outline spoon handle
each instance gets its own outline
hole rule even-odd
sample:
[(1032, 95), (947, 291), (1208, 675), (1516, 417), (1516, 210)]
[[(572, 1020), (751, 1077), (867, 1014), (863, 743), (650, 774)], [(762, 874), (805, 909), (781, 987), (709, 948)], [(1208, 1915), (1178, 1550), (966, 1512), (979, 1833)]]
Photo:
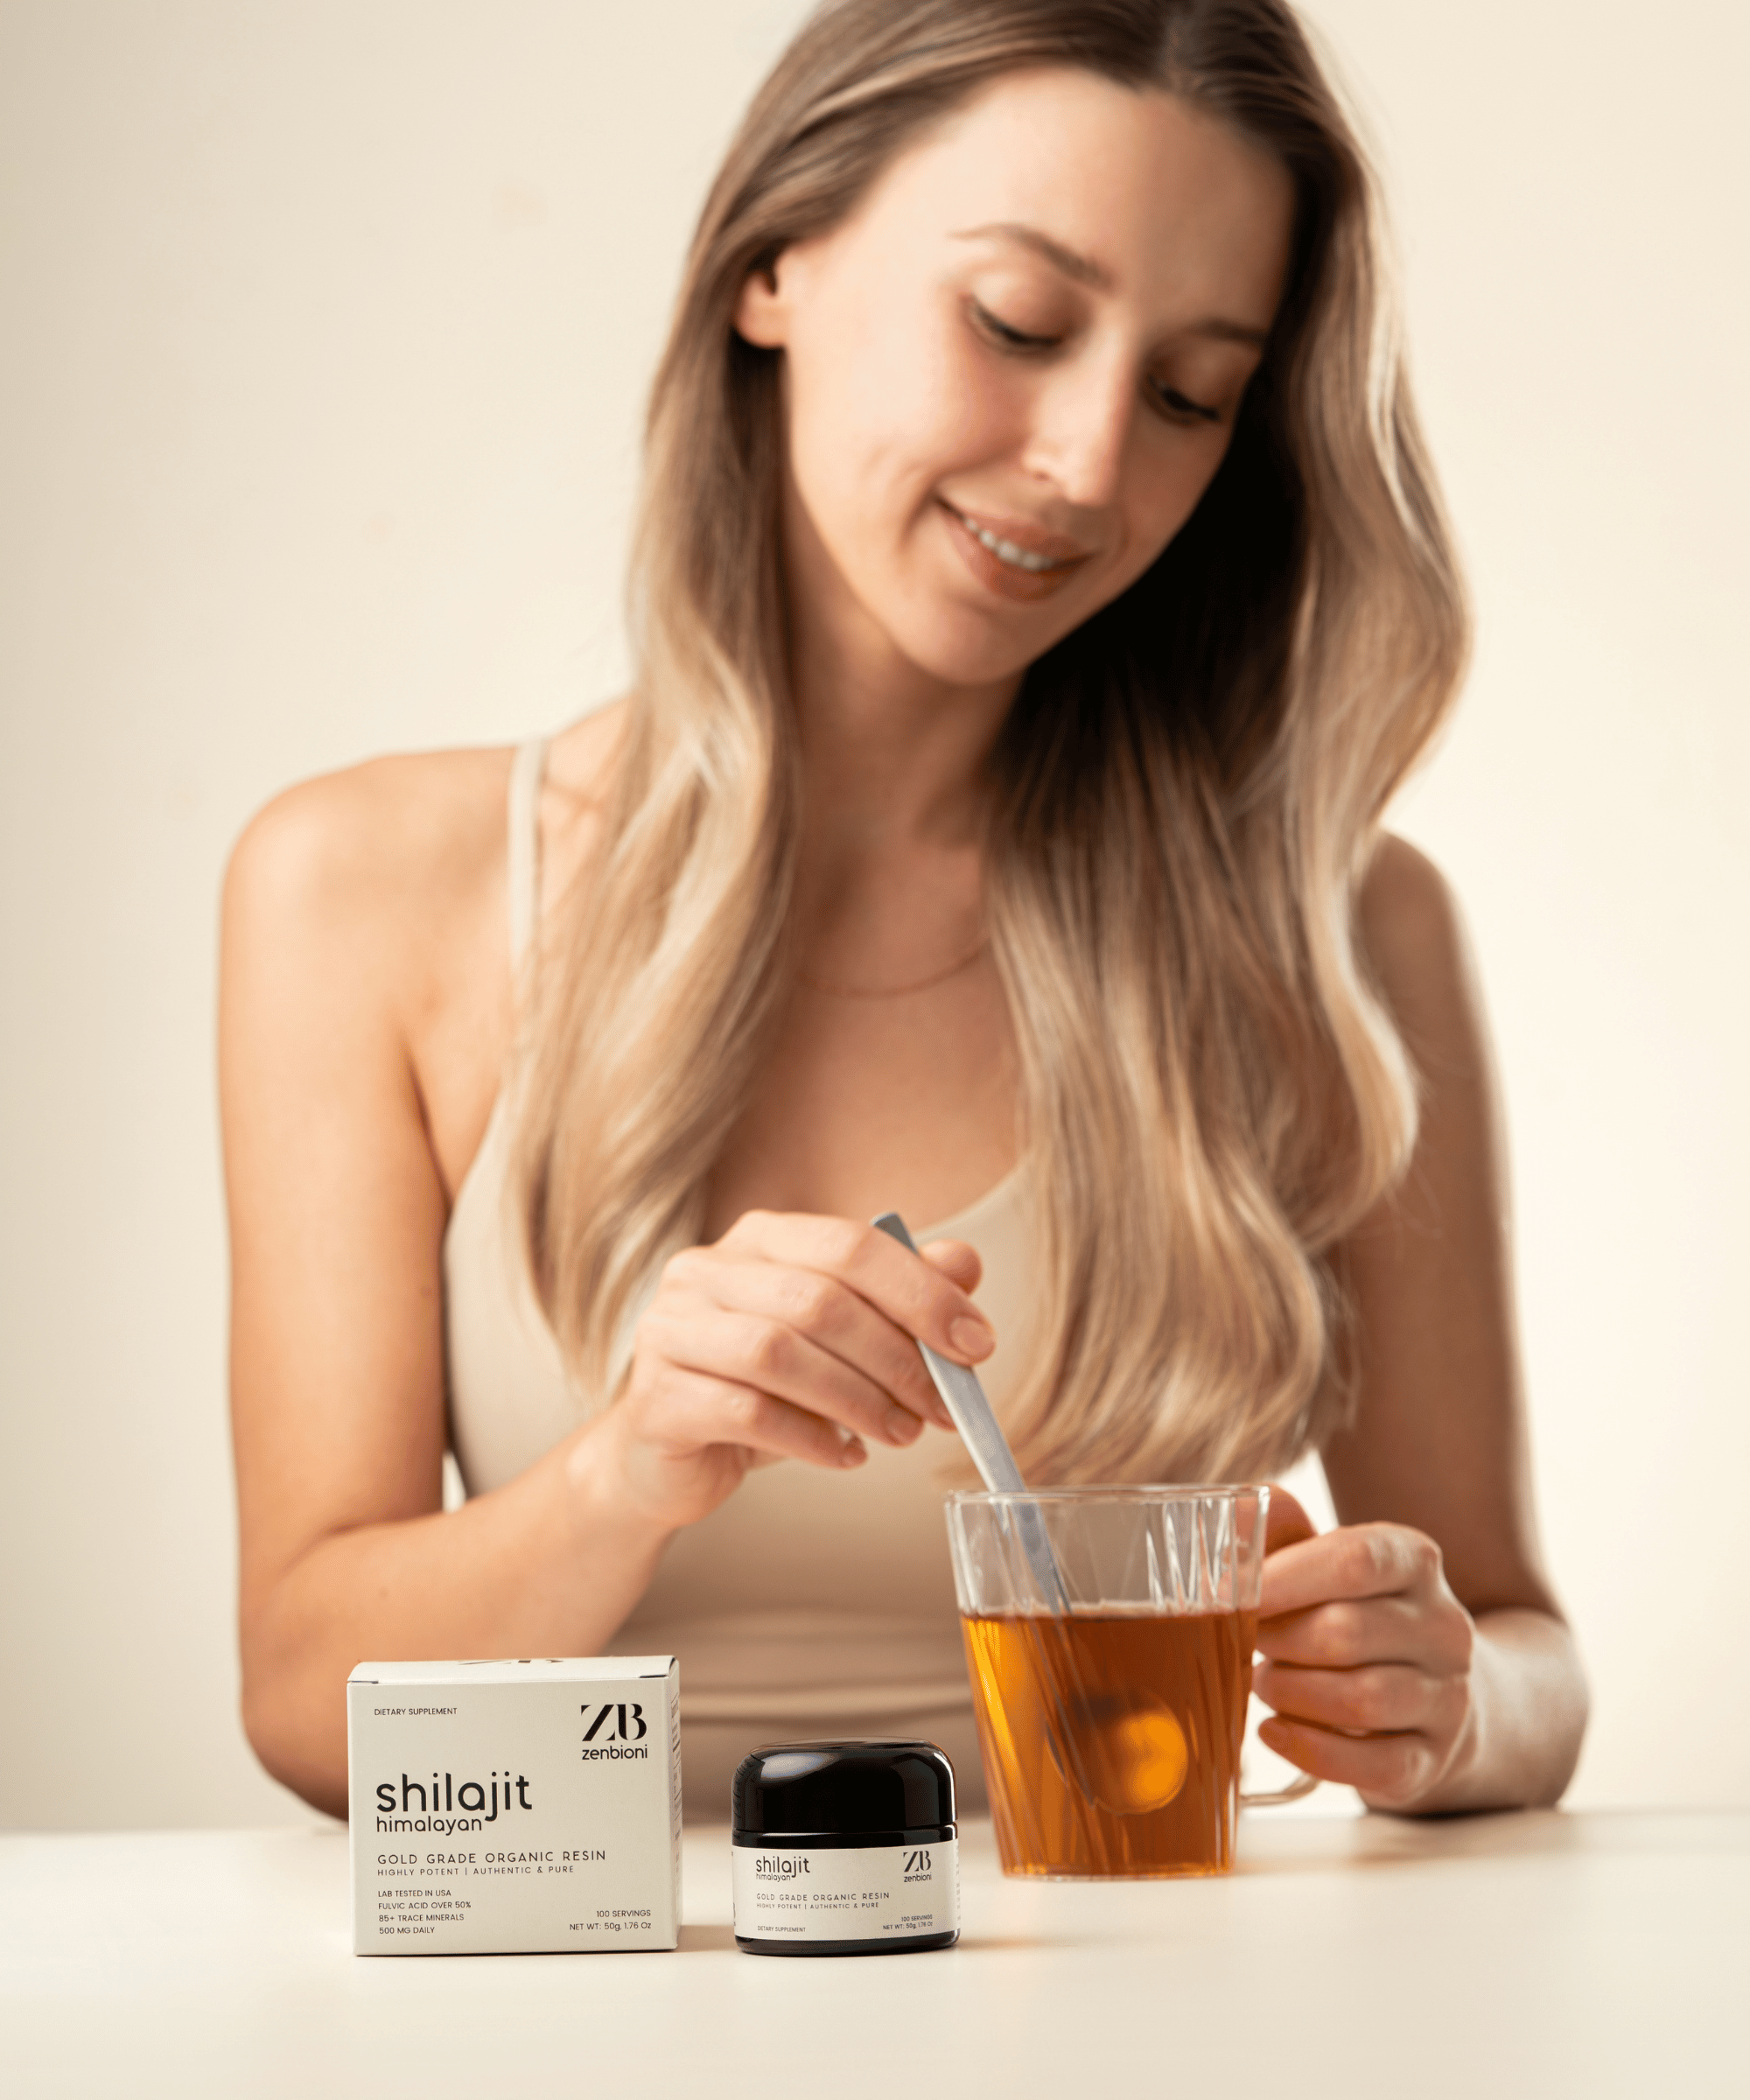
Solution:
[[(994, 1492), (1025, 1493), (1025, 1482), (976, 1371), (954, 1362), (920, 1340), (918, 1345), (927, 1367), (987, 1488)], [(912, 1251), (917, 1250), (900, 1214), (890, 1211), (874, 1219), (873, 1226)]]
[[(1026, 1496), (1026, 1486), (980, 1380), (971, 1368), (955, 1363), (920, 1341), (917, 1344), (931, 1376), (987, 1488), (992, 1493)], [(1047, 1610), (1066, 1614), (1071, 1608), (1068, 1592), (1037, 1502), (1022, 1501), (1012, 1511), (1022, 1549)], [(914, 1253), (916, 1247), (900, 1214), (889, 1211), (872, 1220), (873, 1226)]]

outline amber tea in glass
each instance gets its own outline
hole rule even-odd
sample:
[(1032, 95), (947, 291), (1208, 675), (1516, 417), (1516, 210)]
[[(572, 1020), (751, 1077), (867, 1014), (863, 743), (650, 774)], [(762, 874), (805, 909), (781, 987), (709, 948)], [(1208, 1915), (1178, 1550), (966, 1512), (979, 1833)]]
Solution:
[[(1241, 1750), (1250, 1690), (1268, 1493), (1267, 1488), (1062, 1489), (1025, 1495), (960, 1494), (949, 1498), (948, 1521), (968, 1662), (992, 1815), (1005, 1873), (1088, 1878), (1196, 1875), (1228, 1872), (1234, 1859)], [(1278, 1797), (1292, 1798), (1314, 1783), (1305, 1778)]]

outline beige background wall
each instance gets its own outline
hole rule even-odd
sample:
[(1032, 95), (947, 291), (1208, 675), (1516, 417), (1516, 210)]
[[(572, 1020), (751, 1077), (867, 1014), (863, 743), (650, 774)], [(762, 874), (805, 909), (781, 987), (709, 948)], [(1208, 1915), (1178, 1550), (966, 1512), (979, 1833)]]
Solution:
[[(736, 110), (802, 10), (794, 0), (0, 0), (0, 912), (5, 1027), (0, 1092), (0, 1824), (34, 1826), (261, 1822), (303, 1813), (254, 1769), (234, 1718), (231, 1520), (223, 1409), (224, 1250), (210, 1066), (215, 895), (227, 847), (250, 810), (287, 780), (389, 747), (508, 739), (587, 707), (620, 675), (617, 596), (640, 396), (690, 220)], [(1518, 1170), (1521, 1267), (1545, 1530), (1597, 1680), (1596, 1720), (1575, 1801), (1750, 1802), (1750, 1681), (1733, 1658), (1750, 1554), (1739, 1513), (1750, 1441), (1744, 1343), (1746, 962), (1746, 648), (1732, 606), (1745, 564), (1747, 17), (1729, 0), (1673, 0), (1656, 18), (1620, 0), (1320, 0), (1313, 10), (1363, 108), (1397, 200), (1419, 387), (1476, 585), (1481, 647), (1461, 721), (1400, 819), (1453, 874), (1470, 907), (1498, 1026)]]

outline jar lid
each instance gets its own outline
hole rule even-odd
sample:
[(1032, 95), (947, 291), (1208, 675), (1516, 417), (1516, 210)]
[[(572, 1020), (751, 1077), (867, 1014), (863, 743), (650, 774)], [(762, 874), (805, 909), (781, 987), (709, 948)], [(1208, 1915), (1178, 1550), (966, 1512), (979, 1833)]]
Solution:
[(733, 1832), (755, 1836), (820, 1836), (846, 1833), (888, 1833), (954, 1824), (953, 1766), (942, 1748), (923, 1740), (803, 1742), (761, 1746), (738, 1765), (732, 1784)]

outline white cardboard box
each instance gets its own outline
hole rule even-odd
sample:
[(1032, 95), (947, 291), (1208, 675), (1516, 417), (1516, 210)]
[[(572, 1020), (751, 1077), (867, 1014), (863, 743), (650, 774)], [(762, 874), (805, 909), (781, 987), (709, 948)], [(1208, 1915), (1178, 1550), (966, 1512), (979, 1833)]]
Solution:
[(681, 1797), (677, 1662), (666, 1656), (359, 1664), (347, 1685), (352, 1872), (356, 1954), (575, 1951), (676, 1948), (678, 1937)]

